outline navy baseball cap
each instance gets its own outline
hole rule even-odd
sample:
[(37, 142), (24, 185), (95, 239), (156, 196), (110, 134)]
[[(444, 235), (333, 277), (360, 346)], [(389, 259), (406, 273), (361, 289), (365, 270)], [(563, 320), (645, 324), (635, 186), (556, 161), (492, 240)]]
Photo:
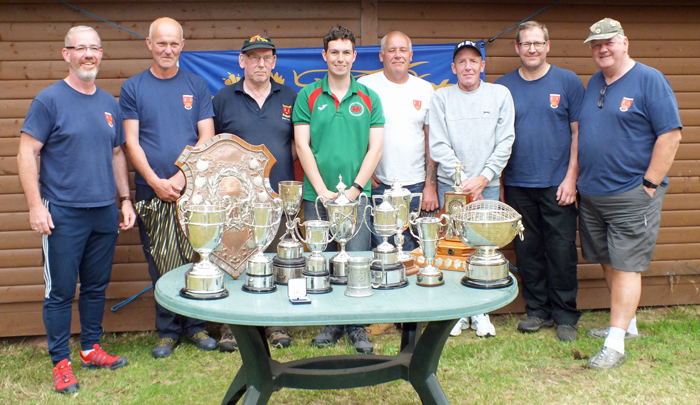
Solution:
[(241, 52), (245, 52), (249, 50), (256, 49), (270, 49), (276, 52), (275, 46), (272, 42), (269, 37), (263, 37), (259, 35), (257, 35), (245, 40), (242, 47)]
[(459, 51), (465, 48), (470, 47), (476, 50), (479, 54), (481, 57), (481, 51), (478, 45), (474, 42), (469, 40), (465, 40), (457, 45), (456, 46), (453, 53), (453, 61)]

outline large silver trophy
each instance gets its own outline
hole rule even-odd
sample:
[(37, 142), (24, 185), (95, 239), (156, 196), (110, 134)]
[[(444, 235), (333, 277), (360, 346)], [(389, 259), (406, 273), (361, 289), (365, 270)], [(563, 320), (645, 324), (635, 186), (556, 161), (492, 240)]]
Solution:
[(280, 222), (282, 209), (280, 200), (275, 198), (274, 203), (268, 201), (263, 203), (255, 202), (250, 204), (250, 212), (251, 218), (248, 224), (252, 232), (252, 239), (257, 249), (257, 253), (252, 257), (248, 261), (246, 273), (247, 277), (246, 282), (242, 287), (243, 291), (254, 293), (267, 293), (276, 291), (277, 288), (274, 282), (274, 275), (272, 269), (272, 262), (263, 252), (273, 240)]
[[(298, 238), (304, 242), (312, 252), (310, 256), (306, 258), (306, 266), (302, 273), (306, 280), (307, 288), (307, 293), (314, 294), (319, 294), (331, 292), (332, 288), (330, 281), (330, 272), (328, 271), (327, 260), (321, 253), (325, 250), (328, 243), (332, 240), (329, 236), (329, 232), (331, 225), (329, 221), (315, 220), (310, 220), (301, 224), (305, 229), (305, 238), (303, 238), (296, 227), (294, 228)], [(294, 223), (299, 223), (299, 218), (295, 218)]]
[(301, 207), (303, 192), (303, 182), (295, 181), (283, 181), (278, 183), (278, 188), (283, 210), (286, 218), (286, 232), (282, 237), (277, 247), (277, 254), (273, 259), (273, 269), (275, 276), (275, 283), (286, 285), (289, 278), (300, 278), (306, 262), (303, 256), (303, 246), (298, 240), (294, 229), (296, 225), (295, 219)]
[(511, 207), (498, 201), (482, 200), (470, 203), (452, 216), (455, 230), (459, 233), (461, 241), (465, 244), (476, 249), (470, 256), (466, 264), (466, 274), (462, 279), (462, 284), (466, 286), (484, 289), (500, 288), (510, 286), (513, 282), (508, 272), (509, 262), (497, 249), (507, 245), (518, 235), (523, 239), (524, 226), (521, 221), (521, 215)]
[(444, 213), (439, 217), (429, 217), (417, 218), (417, 213), (411, 213), (409, 221), (418, 231), (418, 235), (413, 234), (413, 229), (410, 233), (419, 240), (423, 255), (427, 262), (426, 266), (418, 272), (417, 277), (416, 284), (422, 286), (430, 287), (444, 285), (443, 274), (433, 263), (437, 254), (437, 246), (439, 241), (444, 238), (439, 236), (448, 224), (450, 217)]
[(224, 272), (209, 260), (211, 253), (217, 250), (221, 242), (226, 220), (226, 208), (219, 204), (191, 204), (186, 206), (184, 220), (187, 237), (193, 249), (199, 253), (200, 261), (192, 266), (185, 274), (185, 287), (179, 292), (182, 297), (202, 300), (215, 299), (227, 297), (229, 293), (224, 287)]
[(419, 210), (422, 205), (422, 193), (412, 193), (401, 185), (396, 178), (390, 190), (387, 191), (386, 195), (391, 205), (397, 208), (397, 219), (394, 240), (395, 245), (397, 249), (397, 260), (404, 264), (405, 272), (410, 275), (415, 274), (418, 270), (413, 256), (403, 251), (404, 236), (403, 233), (408, 229), (409, 225), (410, 205), (414, 198), (419, 198), (418, 204)]
[[(398, 258), (398, 249), (393, 245), (388, 242), (388, 238), (396, 233), (399, 209), (390, 204), (389, 189), (382, 196), (376, 195), (372, 197), (374, 208), (368, 205), (364, 210), (369, 210), (373, 220), (374, 232), (368, 224), (367, 226), (370, 231), (383, 239), (382, 243), (372, 250), (374, 260), (371, 265), (371, 274), (373, 282), (373, 287), (379, 289), (394, 289), (404, 287), (408, 285), (408, 281), (406, 277), (404, 264)], [(383, 199), (382, 203), (378, 204), (377, 198)]]
[(357, 216), (358, 206), (363, 196), (367, 200), (366, 194), (360, 193), (358, 200), (350, 200), (346, 195), (346, 186), (342, 181), (342, 176), (339, 176), (339, 182), (336, 187), (338, 191), (338, 195), (334, 201), (325, 201), (321, 195), (317, 197), (315, 206), (318, 219), (321, 218), (318, 208), (318, 202), (321, 201), (326, 210), (328, 220), (331, 224), (330, 231), (335, 241), (339, 243), (340, 249), (339, 253), (331, 258), (331, 283), (343, 285), (347, 284), (348, 267), (348, 260), (351, 256), (346, 252), (345, 247), (348, 241), (357, 235), (364, 221), (364, 214), (358, 225)]

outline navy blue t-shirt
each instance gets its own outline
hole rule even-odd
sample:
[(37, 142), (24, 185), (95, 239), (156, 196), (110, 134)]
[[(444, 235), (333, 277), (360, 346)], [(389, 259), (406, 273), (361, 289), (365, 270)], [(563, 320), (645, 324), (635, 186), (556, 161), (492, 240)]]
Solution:
[(510, 91), (514, 101), (515, 111), (515, 139), (509, 161), (502, 174), (503, 184), (510, 186), (540, 188), (559, 186), (566, 176), (570, 158), (571, 142), (571, 123), (578, 121), (584, 90), (583, 84), (574, 72), (550, 65), (549, 71), (542, 77), (536, 80), (528, 81), (522, 78), (517, 69), (497, 79), (495, 83), (506, 86)]
[[(606, 88), (603, 108), (598, 107), (600, 92), (606, 82), (601, 72), (594, 73), (587, 85), (579, 118), (579, 174), (577, 186), (581, 193), (592, 196), (607, 196), (622, 193), (642, 183), (644, 175), (649, 166), (657, 137), (677, 128), (682, 128), (675, 96), (669, 83), (662, 73), (657, 70), (635, 61), (633, 68)], [(665, 177), (662, 186), (668, 184)]]
[(253, 145), (265, 145), (276, 160), (270, 172), (270, 186), (277, 193), (279, 181), (294, 180), (294, 169), (291, 151), (291, 145), (294, 138), (294, 130), (291, 118), (293, 108), (297, 95), (295, 91), (289, 87), (278, 83), (271, 79), (272, 88), (261, 109), (255, 100), (243, 90), (243, 80), (221, 89), (214, 98), (213, 102), (215, 114), (214, 120), (216, 133), (231, 133)]
[(118, 103), (113, 96), (99, 88), (91, 95), (80, 93), (61, 80), (39, 93), (30, 106), (21, 131), (31, 135), (43, 144), (40, 153), (40, 195), (55, 205), (79, 208), (108, 206), (115, 203), (116, 189), (113, 167), (113, 150), (125, 142), (121, 113)]
[[(139, 142), (151, 168), (159, 178), (171, 178), (179, 169), (174, 164), (187, 145), (196, 145), (199, 138), (197, 122), (214, 116), (211, 100), (211, 93), (205, 80), (199, 76), (181, 69), (171, 79), (157, 79), (149, 69), (126, 80), (122, 86), (119, 103), (122, 110), (124, 119), (139, 119)], [(148, 184), (137, 171), (134, 183), (141, 185)]]

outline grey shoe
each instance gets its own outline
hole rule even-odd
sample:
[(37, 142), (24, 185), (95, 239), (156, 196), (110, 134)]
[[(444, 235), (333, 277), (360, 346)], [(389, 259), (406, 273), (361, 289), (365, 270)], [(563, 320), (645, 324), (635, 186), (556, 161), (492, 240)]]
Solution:
[(292, 339), (288, 332), (284, 328), (280, 327), (268, 327), (264, 330), (266, 331), (266, 336), (271, 346), (275, 348), (285, 348), (290, 346)]
[(518, 331), (525, 332), (533, 332), (537, 331), (542, 328), (550, 328), (554, 326), (554, 321), (551, 319), (544, 319), (537, 317), (533, 316), (529, 316), (520, 322), (517, 327)]
[[(596, 339), (608, 337), (609, 327), (603, 328), (593, 328), (588, 331), (588, 335), (592, 338)], [(642, 334), (634, 334), (626, 332), (625, 335), (624, 340), (631, 340), (636, 339), (642, 337)]]
[(576, 340), (577, 335), (577, 331), (574, 325), (557, 325), (557, 339), (564, 342), (572, 342)]
[(343, 326), (329, 325), (324, 328), (322, 332), (312, 339), (312, 346), (322, 347), (326, 347), (334, 345), (344, 334), (345, 330)]
[(224, 333), (217, 344), (219, 351), (224, 352), (235, 352), (238, 348), (237, 343), (232, 333)]
[(618, 367), (626, 361), (627, 357), (625, 353), (621, 353), (615, 350), (608, 347), (604, 346), (597, 354), (590, 358), (588, 363), (588, 367), (594, 369), (610, 369)]
[(346, 328), (349, 343), (353, 346), (358, 353), (363, 354), (373, 354), (373, 347), (372, 343), (368, 340), (367, 333), (366, 329), (362, 326), (349, 325)]

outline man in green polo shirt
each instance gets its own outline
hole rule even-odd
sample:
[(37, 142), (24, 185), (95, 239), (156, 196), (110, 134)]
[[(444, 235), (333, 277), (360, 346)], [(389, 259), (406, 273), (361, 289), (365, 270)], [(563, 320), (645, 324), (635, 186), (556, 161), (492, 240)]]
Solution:
[[(352, 184), (346, 191), (346, 196), (354, 201), (362, 192), (369, 198), (371, 187), (370, 179), (380, 159), (382, 152), (384, 120), (380, 98), (376, 93), (365, 86), (357, 83), (351, 74), (351, 68), (356, 57), (354, 33), (341, 26), (335, 26), (324, 38), (324, 48), (322, 55), (328, 66), (328, 72), (324, 78), (306, 86), (300, 91), (294, 107), (293, 118), (296, 148), (304, 173), (304, 214), (306, 220), (318, 219), (316, 212), (317, 207), (322, 219), (327, 219), (322, 203), (315, 207), (315, 200), (320, 194), (326, 201), (337, 198), (337, 186), (340, 174), (345, 184)], [(373, 349), (363, 325), (327, 326), (311, 343), (316, 346), (331, 346), (347, 332), (349, 341), (359, 353), (372, 353)], [(364, 225), (345, 247), (347, 251), (370, 251), (370, 232)], [(360, 204), (357, 212), (364, 212), (364, 204)]]

